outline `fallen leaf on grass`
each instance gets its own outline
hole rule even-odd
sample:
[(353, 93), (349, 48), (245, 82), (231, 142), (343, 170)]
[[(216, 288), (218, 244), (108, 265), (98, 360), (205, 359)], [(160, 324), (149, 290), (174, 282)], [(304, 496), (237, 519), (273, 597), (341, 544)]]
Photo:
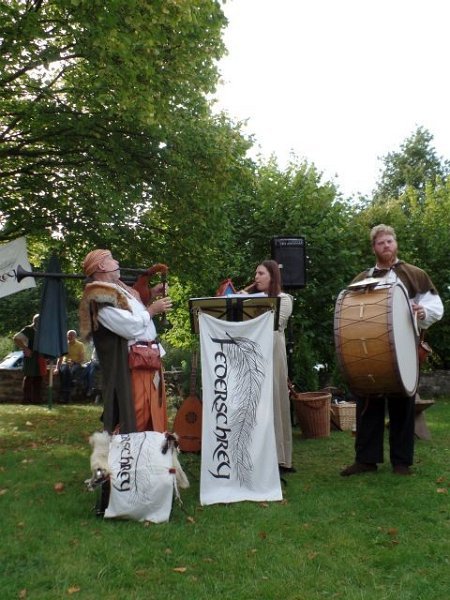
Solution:
[(20, 589), (19, 596), (18, 594), (19, 599), (23, 599), (27, 597), (27, 591), (26, 589), (22, 589), (21, 591)]
[(266, 539), (267, 535), (267, 533), (263, 531), (262, 531), (258, 533), (259, 538), (262, 539)]
[(68, 594), (72, 594), (77, 593), (81, 591), (81, 588), (77, 586), (72, 586), (68, 588), (67, 592)]
[(443, 476), (441, 476), (436, 479), (436, 483), (443, 483), (445, 481), (445, 477)]
[(33, 424), (29, 421), (28, 421), (24, 424), (27, 426), (33, 426)]
[(5, 489), (0, 489), (0, 496), (5, 495), (8, 491), (8, 489), (4, 488)]
[(64, 483), (60, 482), (58, 482), (54, 484), (54, 491), (58, 493), (60, 493), (64, 491)]
[(183, 573), (187, 571), (187, 568), (185, 567), (175, 567), (177, 568), (173, 568), (173, 570), (174, 572)]
[(308, 553), (308, 558), (309, 560), (313, 560), (318, 556), (318, 552), (314, 551)]
[(261, 502), (260, 505), (261, 508), (268, 508), (269, 504), (266, 502)]
[(444, 494), (448, 494), (448, 489), (446, 488), (437, 488), (437, 493)]
[(195, 519), (191, 516), (188, 516), (186, 519), (187, 522), (191, 523), (195, 523)]
[(394, 537), (398, 535), (398, 529), (396, 528), (389, 528), (387, 531), (388, 535), (392, 537)]

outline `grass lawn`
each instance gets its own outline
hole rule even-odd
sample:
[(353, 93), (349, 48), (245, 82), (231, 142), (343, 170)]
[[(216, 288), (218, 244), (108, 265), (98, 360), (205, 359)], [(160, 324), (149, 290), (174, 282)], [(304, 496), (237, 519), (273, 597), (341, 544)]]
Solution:
[[(189, 490), (182, 490), (183, 508), (174, 502), (170, 523), (160, 525), (98, 519), (93, 512), (96, 494), (87, 492), (83, 482), (90, 476), (88, 436), (99, 427), (100, 408), (93, 405), (55, 406), (51, 411), (44, 407), (0, 404), (0, 591), (2, 600), (21, 598), (47, 600), (66, 598), (122, 600), (144, 599), (149, 600), (311, 600), (322, 599), (369, 600), (447, 600), (450, 596), (450, 506), (449, 502), (450, 398), (441, 398), (425, 413), (433, 440), (417, 442), (413, 477), (394, 476), (387, 463), (376, 473), (347, 478), (339, 477), (339, 469), (353, 461), (353, 439), (349, 432), (332, 432), (329, 438), (303, 440), (298, 429), (293, 430), (296, 473), (285, 476), (282, 503), (241, 503), (201, 507), (199, 503), (199, 455), (182, 454), (179, 458), (192, 484)], [(63, 483), (62, 491), (55, 491), (55, 483)]]

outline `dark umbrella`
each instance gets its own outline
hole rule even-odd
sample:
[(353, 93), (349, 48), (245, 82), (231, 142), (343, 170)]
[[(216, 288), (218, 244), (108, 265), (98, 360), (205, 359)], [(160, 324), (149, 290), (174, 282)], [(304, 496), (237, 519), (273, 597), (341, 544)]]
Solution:
[[(67, 320), (66, 297), (64, 283), (61, 277), (52, 277), (51, 274), (61, 274), (61, 270), (57, 256), (53, 255), (50, 259), (46, 271), (48, 275), (45, 278), (41, 299), (39, 324), (34, 344), (34, 349), (46, 358), (53, 360), (68, 353), (67, 338)], [(52, 405), (53, 395), (53, 364), (50, 364), (49, 379), (49, 409)]]

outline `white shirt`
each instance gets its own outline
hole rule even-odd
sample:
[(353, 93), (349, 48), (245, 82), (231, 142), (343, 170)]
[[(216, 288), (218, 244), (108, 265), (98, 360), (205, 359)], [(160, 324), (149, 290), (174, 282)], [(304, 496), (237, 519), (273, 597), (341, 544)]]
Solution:
[[(418, 293), (414, 298), (410, 299), (411, 304), (413, 302), (424, 307), (425, 317), (418, 321), (418, 326), (422, 329), (427, 329), (434, 323), (442, 318), (444, 311), (444, 307), (440, 296), (429, 291), (425, 293)], [(389, 269), (388, 273), (379, 281), (388, 284), (397, 282), (400, 284), (404, 285), (393, 269)]]
[(293, 309), (293, 297), (286, 293), (282, 292), (279, 294), (280, 300), (279, 323), (279, 331), (283, 331), (286, 327), (288, 320), (292, 313)]
[[(116, 286), (117, 290), (126, 296), (131, 311), (110, 306), (105, 306), (99, 309), (98, 316), (98, 321), (106, 328), (120, 336), (128, 340), (128, 346), (132, 345), (137, 341), (153, 341), (157, 336), (156, 328), (151, 317), (146, 308), (142, 303), (126, 290), (120, 286)], [(161, 355), (162, 356), (166, 353), (159, 344)]]

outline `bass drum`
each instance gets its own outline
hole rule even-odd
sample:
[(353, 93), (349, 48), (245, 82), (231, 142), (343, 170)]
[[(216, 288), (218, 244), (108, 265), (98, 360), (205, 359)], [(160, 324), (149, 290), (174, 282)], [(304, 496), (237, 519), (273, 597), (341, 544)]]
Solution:
[(367, 396), (383, 394), (400, 394), (413, 397), (417, 389), (419, 372), (418, 351), (418, 338), (409, 300), (404, 286), (399, 283), (379, 285), (369, 285), (365, 287), (348, 288), (340, 293), (336, 303), (334, 319), (334, 333), (336, 350), (341, 370), (351, 392), (360, 396)]

